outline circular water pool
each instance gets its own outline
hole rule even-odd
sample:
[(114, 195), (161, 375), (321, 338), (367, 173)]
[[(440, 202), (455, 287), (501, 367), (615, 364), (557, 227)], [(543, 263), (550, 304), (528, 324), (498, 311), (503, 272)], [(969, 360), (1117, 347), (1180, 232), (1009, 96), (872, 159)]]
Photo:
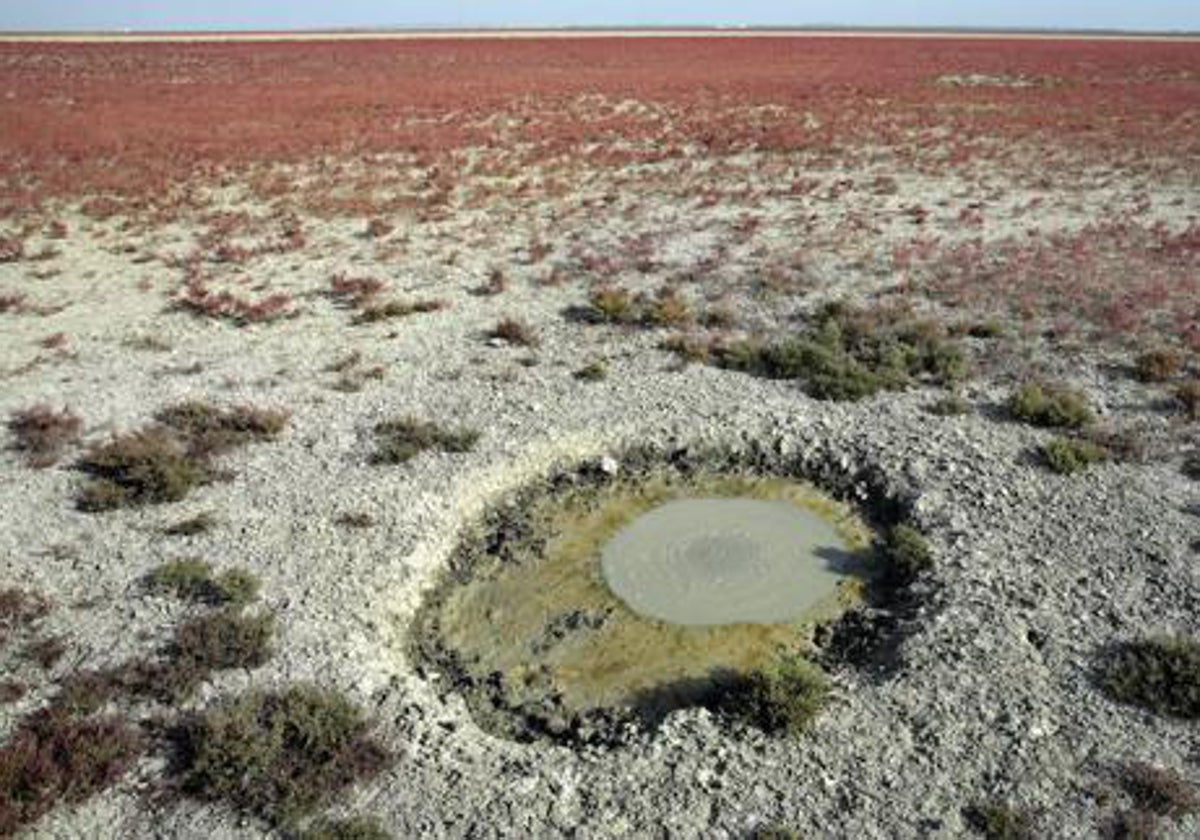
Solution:
[(601, 566), (607, 586), (632, 610), (644, 616), (679, 625), (770, 624), (793, 621), (834, 593), (852, 565), (850, 552), (829, 521), (791, 502), (740, 498), (707, 498), (672, 500), (636, 518), (613, 537), (601, 550)]

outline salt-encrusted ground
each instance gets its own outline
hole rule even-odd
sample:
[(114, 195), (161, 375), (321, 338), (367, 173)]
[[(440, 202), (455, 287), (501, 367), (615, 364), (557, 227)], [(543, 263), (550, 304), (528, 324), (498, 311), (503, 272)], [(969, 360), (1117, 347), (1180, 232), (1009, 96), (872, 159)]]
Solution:
[[(278, 653), (265, 668), (221, 675), (195, 701), (201, 705), (244, 688), (310, 680), (342, 689), (368, 709), (399, 758), (391, 769), (343, 804), (348, 812), (376, 814), (400, 837), (739, 837), (764, 824), (784, 824), (812, 837), (952, 837), (964, 834), (963, 806), (996, 796), (1033, 809), (1049, 837), (1095, 837), (1123, 800), (1110, 775), (1125, 760), (1151, 760), (1196, 780), (1200, 736), (1194, 724), (1160, 718), (1107, 700), (1090, 679), (1098, 651), (1108, 643), (1158, 632), (1200, 633), (1196, 489), (1178, 470), (1189, 432), (1162, 404), (1162, 393), (1108, 367), (1110, 351), (1061, 355), (1032, 336), (1005, 347), (969, 338), (982, 373), (965, 388), (974, 408), (965, 418), (936, 418), (923, 409), (940, 393), (926, 387), (849, 404), (814, 402), (794, 385), (678, 361), (656, 347), (669, 331), (584, 325), (562, 314), (587, 300), (587, 276), (572, 274), (565, 245), (540, 260), (528, 252), (530, 233), (551, 216), (567, 241), (619, 260), (627, 232), (653, 231), (656, 264), (620, 267), (610, 281), (648, 291), (718, 252), (720, 268), (680, 287), (697, 308), (709, 297), (733, 305), (742, 330), (777, 326), (818, 301), (843, 296), (859, 302), (900, 282), (886, 256), (910, 235), (898, 208), (913, 202), (949, 208), (929, 225), (952, 237), (960, 183), (902, 176), (900, 199), (857, 191), (826, 215), (819, 192), (753, 208), (762, 219), (747, 242), (731, 229), (739, 208), (698, 209), (637, 188), (636, 173), (620, 184), (623, 207), (527, 205), (498, 193), (493, 206), (452, 211), (436, 222), (400, 221), (387, 254), (354, 223), (303, 219), (308, 249), (202, 266), (211, 285), (251, 296), (291, 294), (297, 317), (244, 327), (165, 309), (182, 288), (183, 272), (170, 258), (192, 250), (195, 231), (182, 224), (127, 234), (110, 223), (65, 216), (71, 231), (53, 260), (0, 264), (0, 290), (27, 292), (26, 310), (0, 314), (1, 414), (44, 402), (80, 413), (90, 442), (144, 424), (163, 406), (189, 397), (288, 409), (291, 423), (280, 441), (249, 446), (221, 462), (237, 474), (175, 504), (102, 514), (78, 512), (72, 500), (83, 479), (69, 464), (34, 471), (14, 452), (0, 453), (0, 549), (5, 581), (47, 594), (57, 605), (42, 627), (67, 638), (71, 651), (49, 676), (118, 662), (154, 647), (186, 608), (144, 593), (138, 580), (164, 560), (195, 556), (255, 571), (279, 620)], [(457, 695), (415, 675), (404, 659), (405, 624), (452, 549), (457, 531), (496, 499), (560, 466), (614, 454), (635, 445), (756, 450), (877, 471), (894, 494), (909, 499), (936, 552), (935, 570), (917, 585), (925, 600), (887, 680), (847, 667), (835, 673), (837, 697), (808, 736), (794, 742), (721, 729), (706, 711), (680, 712), (658, 733), (616, 750), (518, 745), (482, 734)], [(1163, 455), (1144, 464), (1109, 464), (1066, 478), (1031, 464), (1029, 450), (1048, 434), (1002, 419), (1008, 380), (1029, 370), (1048, 371), (1083, 388), (1107, 420), (1141, 422)], [(254, 837), (262, 827), (209, 805), (150, 806), (139, 794), (161, 775), (161, 761), (148, 760), (116, 790), (50, 815), (31, 829), (32, 837)], [(1038, 203), (996, 174), (1020, 220), (990, 222), (983, 235), (997, 238), (1029, 227), (1077, 229), (1138, 190), (1109, 177)], [(403, 466), (370, 465), (371, 427), (380, 420), (404, 414), (476, 428), (483, 436), (470, 454), (426, 454)], [(382, 298), (443, 298), (443, 310), (358, 327), (326, 294), (335, 274), (378, 277), (392, 287)], [(35, 690), (0, 711), (5, 730), (48, 697), (54, 685), (9, 655), (4, 664)], [(1177, 227), (1200, 210), (1191, 185), (1165, 183), (1152, 212)], [(765, 287), (756, 281), (765, 254), (809, 242), (805, 269)], [(354, 351), (385, 372), (356, 391), (339, 390), (330, 365)], [(511, 315), (534, 327), (541, 345), (528, 349), (487, 338), (499, 319)], [(165, 538), (163, 527), (205, 510), (219, 522), (209, 534)], [(857, 211), (879, 219), (878, 230), (844, 238), (837, 223)], [(596, 359), (608, 363), (608, 378), (589, 384), (571, 374)], [(345, 512), (370, 513), (375, 527), (351, 531), (334, 523)], [(500, 267), (509, 287), (495, 296), (472, 293)], [(1194, 819), (1164, 826), (1164, 836), (1193, 837), (1200, 827)], [(566, 264), (564, 282), (542, 283), (556, 260)], [(58, 350), (37, 343), (61, 331), (68, 339)], [(847, 172), (805, 173), (833, 185)], [(603, 181), (578, 190), (602, 194)]]

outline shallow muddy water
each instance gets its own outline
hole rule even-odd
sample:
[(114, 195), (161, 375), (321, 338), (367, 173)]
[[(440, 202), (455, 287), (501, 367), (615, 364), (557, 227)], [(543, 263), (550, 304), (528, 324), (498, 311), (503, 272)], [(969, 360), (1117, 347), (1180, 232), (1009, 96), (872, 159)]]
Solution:
[(855, 565), (851, 553), (830, 522), (790, 502), (742, 498), (674, 499), (632, 521), (601, 549), (602, 574), (610, 589), (636, 613), (655, 619), (679, 625), (770, 624), (793, 621), (830, 595)]

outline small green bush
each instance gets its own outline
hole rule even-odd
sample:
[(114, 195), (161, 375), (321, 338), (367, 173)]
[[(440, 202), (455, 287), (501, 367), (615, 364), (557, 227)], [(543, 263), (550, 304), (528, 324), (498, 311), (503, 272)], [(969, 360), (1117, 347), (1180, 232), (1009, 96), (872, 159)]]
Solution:
[(991, 801), (972, 805), (965, 810), (964, 815), (970, 827), (988, 840), (1034, 840), (1037, 836), (1032, 815), (1025, 811), (1000, 801)]
[(193, 487), (210, 479), (210, 472), (205, 462), (187, 451), (168, 430), (157, 427), (118, 436), (89, 450), (79, 463), (80, 468), (93, 478), (83, 489), (77, 503), (80, 509), (91, 512), (105, 511), (121, 507), (173, 502), (184, 498)]
[(359, 709), (339, 694), (311, 687), (295, 686), (280, 692), (253, 692), (186, 721), (176, 733), (179, 745), (182, 791), (205, 800), (219, 800), (278, 825), (288, 825), (333, 799), (347, 786), (375, 775), (391, 760), (387, 750), (368, 736), (368, 725)]
[(926, 411), (937, 416), (959, 416), (971, 413), (971, 403), (959, 395), (952, 394), (942, 398), (927, 406)]
[(242, 569), (231, 569), (216, 575), (210, 563), (200, 559), (185, 559), (165, 563), (153, 570), (147, 577), (147, 585), (153, 590), (171, 593), (182, 598), (214, 604), (226, 604), (232, 606), (243, 606), (256, 600), (260, 589), (260, 582), (254, 574)]
[(371, 462), (378, 464), (401, 464), (426, 451), (434, 449), (452, 453), (469, 452), (479, 440), (480, 434), (473, 430), (449, 430), (435, 423), (408, 417), (381, 422), (375, 426), (376, 449)]
[(1013, 419), (1036, 426), (1054, 428), (1080, 428), (1092, 422), (1094, 416), (1091, 408), (1082, 392), (1060, 385), (1033, 382), (1023, 385), (1009, 397), (1007, 407), (1010, 415)]
[(619, 324), (628, 324), (636, 322), (639, 316), (634, 304), (633, 295), (627, 290), (619, 287), (609, 286), (603, 286), (593, 290), (589, 296), (589, 312), (591, 319), (600, 322)]
[(911, 582), (933, 566), (933, 554), (924, 536), (917, 530), (909, 525), (899, 524), (889, 530), (884, 545), (884, 554), (888, 578), (895, 583), (903, 585)]
[(258, 577), (247, 570), (239, 568), (233, 568), (222, 572), (214, 578), (213, 583), (217, 598), (217, 602), (236, 607), (247, 605), (257, 600), (261, 587), (261, 583)]
[(436, 312), (448, 308), (448, 302), (438, 299), (407, 302), (394, 301), (364, 306), (352, 320), (352, 324), (357, 325), (377, 323), (383, 321), (406, 317), (416, 314)]
[(244, 406), (222, 408), (203, 401), (191, 400), (169, 407), (159, 412), (155, 417), (159, 422), (177, 432), (193, 457), (204, 458), (221, 454), (249, 443), (276, 439), (286, 426), (289, 418), (288, 412)]
[(769, 734), (799, 735), (807, 728), (825, 706), (829, 693), (829, 683), (820, 668), (797, 654), (781, 654), (772, 665), (762, 670), (750, 673), (732, 692), (726, 709), (736, 718)]
[(1071, 438), (1057, 437), (1042, 444), (1039, 450), (1042, 461), (1053, 472), (1066, 475), (1077, 473), (1092, 465), (1106, 460), (1108, 456), (1107, 449), (1093, 441)]
[(190, 663), (204, 671), (238, 668), (254, 668), (262, 665), (270, 658), (275, 626), (274, 618), (271, 614), (249, 615), (233, 609), (227, 609), (217, 613), (196, 618), (177, 628), (170, 651), (171, 658), (176, 661)]
[(608, 370), (607, 365), (600, 361), (596, 361), (588, 364), (578, 370), (574, 374), (574, 378), (582, 381), (593, 382), (605, 379), (608, 375)]
[(77, 720), (54, 706), (37, 712), (20, 722), (0, 749), (0, 836), (9, 837), (50, 811), (60, 802), (80, 802), (116, 783), (143, 752), (145, 744), (140, 735), (122, 720), (115, 718)]
[(355, 817), (344, 820), (321, 819), (304, 831), (300, 836), (300, 840), (391, 840), (392, 836), (376, 818)]
[(894, 308), (856, 309), (832, 303), (811, 317), (803, 330), (793, 335), (766, 342), (751, 340), (736, 343), (714, 353), (720, 366), (769, 378), (798, 380), (809, 395), (819, 399), (857, 400), (885, 390), (901, 390), (920, 377), (944, 384), (959, 382), (969, 374), (969, 363), (962, 345), (950, 339), (942, 325), (914, 318), (905, 310)]
[(1099, 683), (1112, 698), (1120, 702), (1140, 706), (1160, 714), (1187, 719), (1200, 719), (1200, 643), (1188, 637), (1176, 636), (1131, 641), (1114, 646), (1103, 659), (1099, 674)]

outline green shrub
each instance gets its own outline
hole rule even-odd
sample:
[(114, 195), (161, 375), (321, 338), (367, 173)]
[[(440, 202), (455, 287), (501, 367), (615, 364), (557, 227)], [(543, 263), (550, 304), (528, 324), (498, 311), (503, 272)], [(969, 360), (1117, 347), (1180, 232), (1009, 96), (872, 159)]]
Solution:
[(964, 815), (970, 827), (988, 840), (1033, 840), (1037, 837), (1032, 816), (1026, 811), (1015, 808), (1004, 802), (992, 801), (975, 804), (966, 809)]
[(952, 394), (942, 398), (926, 406), (926, 411), (937, 416), (958, 416), (970, 413), (972, 407), (970, 402), (958, 395)]
[(260, 582), (254, 574), (242, 569), (230, 569), (215, 576), (212, 565), (202, 559), (186, 559), (165, 563), (153, 570), (147, 577), (147, 584), (153, 590), (168, 592), (182, 598), (214, 604), (227, 604), (233, 606), (243, 606), (256, 600), (260, 587)]
[(113, 718), (79, 720), (52, 706), (35, 713), (19, 723), (0, 749), (0, 836), (8, 837), (37, 820), (61, 802), (78, 803), (111, 786), (118, 781), (143, 752), (144, 742), (140, 735), (123, 721)]
[(963, 347), (950, 339), (942, 325), (913, 318), (907, 311), (894, 308), (856, 309), (833, 303), (811, 317), (800, 333), (766, 342), (750, 339), (717, 351), (716, 362), (724, 367), (769, 378), (798, 380), (809, 395), (819, 399), (858, 400), (884, 390), (901, 390), (917, 379), (923, 378), (948, 385), (967, 377), (970, 368)]
[(778, 825), (770, 825), (756, 828), (751, 835), (751, 840), (802, 840), (802, 835), (796, 830), (786, 826)]
[(1039, 450), (1042, 461), (1053, 472), (1066, 475), (1079, 472), (1094, 464), (1106, 460), (1108, 456), (1107, 448), (1088, 440), (1061, 437), (1057, 437), (1042, 444)]
[(927, 541), (919, 531), (909, 525), (901, 524), (891, 528), (887, 535), (884, 545), (884, 553), (887, 577), (895, 583), (902, 585), (909, 583), (933, 566), (933, 555)]
[(191, 400), (166, 408), (156, 415), (157, 421), (176, 431), (194, 457), (204, 458), (221, 454), (249, 443), (275, 439), (285, 429), (289, 416), (287, 412), (243, 406), (222, 408), (203, 401)]
[(169, 653), (173, 661), (190, 663), (200, 670), (207, 671), (235, 668), (254, 668), (262, 665), (270, 658), (275, 626), (274, 618), (271, 614), (249, 615), (233, 609), (226, 610), (194, 619), (177, 628)]
[(1114, 646), (1103, 659), (1099, 674), (1099, 683), (1112, 698), (1120, 702), (1140, 706), (1160, 714), (1187, 719), (1200, 719), (1200, 643), (1183, 635), (1130, 641)]
[(213, 568), (209, 562), (197, 558), (192, 558), (167, 562), (157, 567), (146, 576), (146, 584), (151, 590), (170, 593), (182, 598), (197, 600), (210, 600), (213, 594), (212, 588)]
[(641, 322), (648, 327), (662, 327), (673, 326), (678, 327), (691, 323), (693, 315), (687, 302), (673, 287), (665, 286), (660, 289), (652, 300), (645, 301), (642, 306)]
[(1041, 427), (1060, 428), (1080, 428), (1092, 422), (1094, 414), (1082, 392), (1060, 385), (1033, 382), (1023, 385), (1009, 397), (1007, 407), (1010, 415), (1013, 419)]
[(781, 654), (771, 666), (749, 674), (731, 692), (726, 708), (735, 718), (770, 734), (799, 735), (815, 720), (827, 701), (830, 685), (821, 669), (797, 654)]
[(261, 587), (261, 583), (258, 577), (247, 570), (239, 568), (233, 568), (222, 572), (214, 578), (213, 583), (218, 602), (236, 607), (250, 604), (257, 600)]
[(439, 449), (444, 452), (459, 453), (470, 451), (479, 439), (479, 433), (472, 430), (452, 430), (444, 428), (435, 423), (408, 417), (381, 422), (375, 426), (376, 449), (371, 462), (378, 464), (401, 464), (428, 450)]
[(578, 370), (574, 374), (574, 378), (583, 381), (591, 382), (603, 380), (608, 377), (608, 369), (606, 364), (600, 361), (596, 361), (588, 364)]
[(391, 840), (392, 836), (376, 818), (355, 817), (344, 820), (321, 819), (304, 831), (300, 836), (300, 840)]
[(393, 301), (365, 306), (352, 318), (352, 323), (356, 325), (368, 324), (405, 317), (416, 314), (436, 312), (448, 308), (448, 302), (438, 299), (407, 302)]
[(589, 296), (589, 314), (594, 321), (618, 324), (627, 324), (635, 322), (639, 317), (634, 305), (633, 295), (627, 290), (619, 287), (609, 286), (603, 286), (593, 290)]
[(278, 825), (287, 825), (335, 798), (347, 785), (375, 776), (390, 760), (389, 752), (368, 736), (368, 725), (359, 709), (338, 694), (300, 685), (280, 692), (255, 692), (208, 711), (185, 722), (177, 731), (183, 791), (204, 800), (219, 800)]
[(210, 472), (205, 462), (187, 451), (168, 430), (156, 427), (118, 436), (89, 450), (79, 462), (80, 469), (92, 476), (91, 482), (85, 486), (77, 501), (80, 509), (91, 512), (110, 510), (121, 507), (180, 501), (196, 485), (209, 480)]

